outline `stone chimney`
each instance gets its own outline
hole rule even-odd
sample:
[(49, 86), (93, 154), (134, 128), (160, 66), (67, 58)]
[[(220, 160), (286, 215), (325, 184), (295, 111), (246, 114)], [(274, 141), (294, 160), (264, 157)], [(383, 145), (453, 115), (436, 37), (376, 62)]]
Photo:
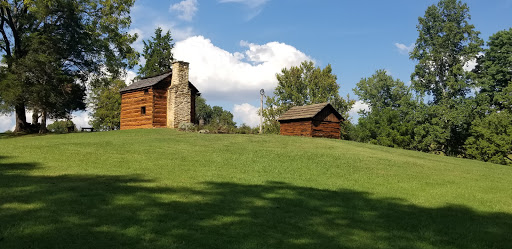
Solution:
[(181, 61), (175, 61), (172, 65), (172, 73), (171, 84), (168, 90), (167, 99), (167, 128), (178, 128), (180, 123), (192, 123), (194, 119), (192, 116), (193, 112), (192, 107), (192, 97), (191, 90), (188, 83), (189, 81), (189, 63)]

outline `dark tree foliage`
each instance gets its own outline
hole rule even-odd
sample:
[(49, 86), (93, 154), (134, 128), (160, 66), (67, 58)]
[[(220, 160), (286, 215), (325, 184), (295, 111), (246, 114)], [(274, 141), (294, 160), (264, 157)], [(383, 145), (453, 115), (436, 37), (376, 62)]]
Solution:
[(500, 31), (490, 37), (484, 55), (479, 57), (477, 61), (478, 63), (474, 71), (476, 73), (477, 85), (480, 89), (476, 97), (478, 106), (478, 112), (475, 119), (472, 123), (471, 130), (471, 136), (466, 142), (467, 153), (468, 157), (491, 162), (505, 164), (512, 164), (512, 27), (511, 29)]
[(196, 97), (196, 120), (201, 121), (206, 125), (221, 126), (231, 127), (235, 127), (236, 123), (233, 120), (233, 114), (219, 106), (215, 106), (211, 107), (210, 105), (206, 104), (206, 100), (202, 97)]
[(472, 74), (464, 70), (464, 65), (469, 61), (474, 59), (481, 50), (483, 41), (478, 37), (479, 33), (473, 25), (469, 23), (470, 18), (468, 5), (456, 0), (442, 0), (436, 5), (429, 6), (426, 11), (424, 17), (419, 17), (419, 23), (417, 27), (419, 34), (414, 50), (410, 53), (410, 58), (419, 62), (411, 76), (413, 88), (419, 93), (431, 96), (428, 105), (421, 109), (419, 122), (415, 132), (419, 136), (415, 137), (416, 149), (451, 155), (463, 155), (463, 145), (469, 135), (470, 124), (473, 119), (473, 111), (471, 107), (474, 99), (467, 97), (470, 90)]
[(512, 164), (512, 113), (509, 111), (504, 111), (500, 112), (494, 112), (482, 118), (478, 118), (472, 123), (471, 130), (472, 136), (467, 140), (466, 145), (467, 153), (468, 157), (484, 161), (502, 164)]
[(172, 50), (174, 46), (170, 31), (168, 31), (162, 36), (162, 30), (159, 26), (155, 31), (155, 36), (151, 40), (143, 41), (144, 45), (143, 54), (142, 54), (146, 61), (144, 65), (139, 68), (139, 77), (148, 77), (152, 76), (157, 75), (170, 70), (172, 65), (173, 57)]
[(477, 65), (473, 71), (476, 75), (476, 84), (480, 89), (477, 96), (479, 100), (486, 102), (488, 107), (488, 111), (512, 110), (512, 27), (508, 30), (500, 31), (490, 36), (487, 44), (488, 48), (484, 50), (484, 54), (477, 59)]
[(356, 140), (363, 142), (368, 142), (391, 147), (410, 148), (412, 143), (414, 124), (412, 115), (415, 108), (409, 88), (400, 80), (395, 80), (383, 70), (377, 70), (376, 73), (369, 78), (364, 78), (359, 81), (353, 91), (359, 96), (361, 100), (369, 105), (370, 111), (364, 111), (360, 112), (361, 116), (358, 121), (358, 125), (354, 131), (356, 135)]
[[(35, 1), (11, 1), (0, 1), (0, 48), (3, 53), (3, 61), (7, 66), (0, 80), (0, 98), (4, 107), (16, 111), (16, 131), (24, 131), (27, 125), (25, 114), (26, 107), (33, 108), (39, 108), (41, 101), (34, 98), (33, 92), (37, 92), (36, 88), (45, 88), (45, 95), (59, 94), (46, 91), (62, 91), (62, 87), (47, 88), (38, 84), (53, 85), (73, 84), (77, 81), (85, 82), (89, 75), (102, 73), (102, 68), (107, 70), (112, 75), (120, 75), (125, 67), (135, 65), (139, 54), (129, 46), (138, 36), (126, 33), (131, 21), (129, 15), (130, 9), (135, 0), (112, 0), (108, 1), (94, 0), (65, 1), (59, 0)], [(37, 74), (44, 72), (53, 74), (52, 79), (47, 74), (45, 81), (35, 80)], [(43, 61), (49, 62), (48, 68), (27, 66)], [(54, 80), (58, 81), (49, 84), (48, 80)], [(52, 103), (55, 107), (61, 104)]]

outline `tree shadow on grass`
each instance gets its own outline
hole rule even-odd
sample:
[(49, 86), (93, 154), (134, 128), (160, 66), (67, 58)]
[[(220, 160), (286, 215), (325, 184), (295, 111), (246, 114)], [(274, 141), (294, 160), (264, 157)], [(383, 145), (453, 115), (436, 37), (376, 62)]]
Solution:
[(30, 174), (39, 165), (32, 163), (3, 163), (0, 156), (0, 248), (512, 248), (512, 215), (503, 213), (480, 213), (463, 206), (447, 206), (439, 208), (426, 208), (408, 204), (401, 200), (376, 198), (372, 194), (345, 189), (334, 191), (296, 186), (279, 182), (269, 182), (258, 185), (250, 185), (227, 182), (206, 182), (196, 188), (169, 188), (139, 176), (114, 176), (80, 175), (44, 176)]

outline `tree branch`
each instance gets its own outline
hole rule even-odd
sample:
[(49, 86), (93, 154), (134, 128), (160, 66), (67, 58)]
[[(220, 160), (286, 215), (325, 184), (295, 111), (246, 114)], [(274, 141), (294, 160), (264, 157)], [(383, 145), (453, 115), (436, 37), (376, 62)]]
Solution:
[(3, 39), (5, 43), (5, 48), (2, 47), (6, 53), (6, 56), (10, 59), (12, 56), (10, 48), (10, 42), (4, 29), (5, 19), (5, 13), (4, 8), (0, 8), (1, 19), (0, 22), (0, 32), (2, 35)]

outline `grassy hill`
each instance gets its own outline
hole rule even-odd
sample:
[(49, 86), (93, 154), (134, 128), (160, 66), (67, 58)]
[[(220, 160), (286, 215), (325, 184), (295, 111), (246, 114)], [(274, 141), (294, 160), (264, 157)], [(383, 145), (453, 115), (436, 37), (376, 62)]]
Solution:
[(123, 131), (0, 138), (0, 248), (362, 248), (512, 248), (512, 167), (338, 140), (275, 136), (237, 135), (213, 135), (180, 132), (166, 129)]

